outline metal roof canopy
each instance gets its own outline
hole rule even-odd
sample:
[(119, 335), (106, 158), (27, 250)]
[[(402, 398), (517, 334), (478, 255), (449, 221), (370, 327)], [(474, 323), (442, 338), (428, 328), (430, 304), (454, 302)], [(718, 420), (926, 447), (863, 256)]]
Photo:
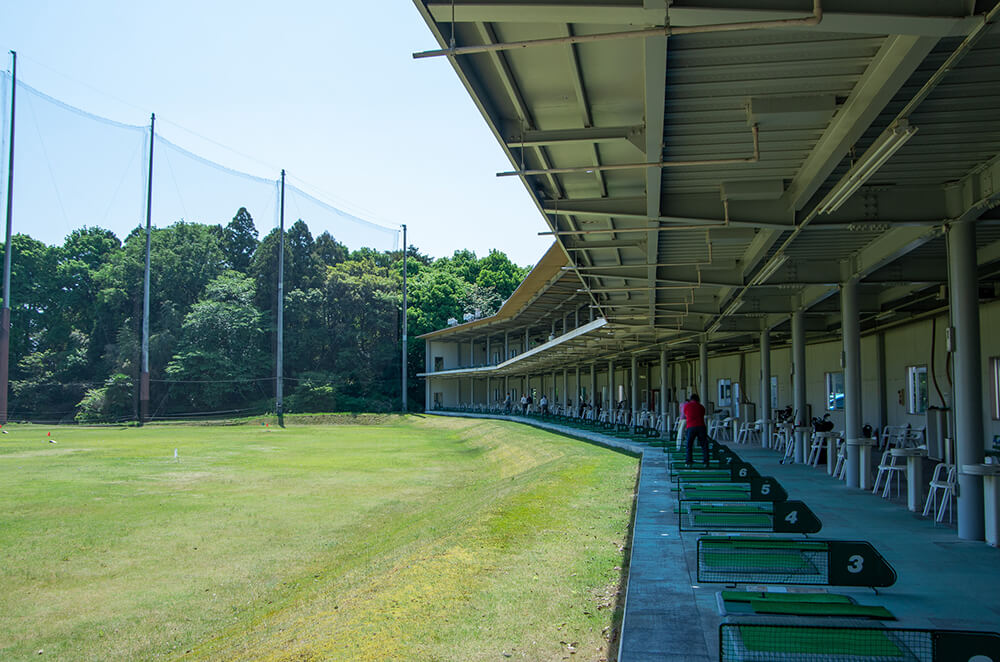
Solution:
[(942, 229), (956, 220), (977, 220), (981, 281), (997, 282), (1000, 236), (1000, 31), (994, 25), (1000, 5), (991, 0), (915, 0), (873, 3), (863, 0), (618, 0), (611, 2), (438, 1), (414, 1), (507, 155), (558, 244), (543, 260), (547, 277), (534, 281), (515, 312), (440, 332), (458, 340), (551, 322), (584, 305), (609, 322), (600, 351), (587, 347), (586, 358), (669, 345), (684, 353), (703, 338), (720, 350), (746, 345), (765, 328), (781, 331), (790, 312), (806, 309), (813, 330), (829, 331), (839, 326), (838, 284), (857, 277), (863, 283), (862, 309), (872, 324), (926, 310), (947, 275)]

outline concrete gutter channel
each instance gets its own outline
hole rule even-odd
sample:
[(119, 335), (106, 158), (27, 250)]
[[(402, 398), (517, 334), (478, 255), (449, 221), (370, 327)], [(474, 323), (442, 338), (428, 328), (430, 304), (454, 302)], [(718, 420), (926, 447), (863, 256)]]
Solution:
[[(803, 500), (824, 524), (819, 539), (867, 540), (898, 572), (895, 586), (877, 591), (836, 587), (831, 591), (854, 596), (861, 603), (885, 606), (898, 618), (888, 627), (958, 629), (1000, 631), (1000, 551), (981, 542), (960, 541), (953, 529), (907, 511), (904, 505), (888, 502), (868, 492), (852, 489), (818, 469), (802, 465), (780, 465), (777, 452), (742, 445), (735, 450), (762, 474), (776, 477), (793, 499)], [(715, 595), (726, 586), (719, 584), (697, 585), (696, 547), (700, 532), (680, 533), (665, 456), (656, 449), (601, 434), (517, 416), (446, 412), (424, 412), (428, 414), (505, 420), (529, 425), (641, 457), (619, 656), (620, 662), (705, 662), (718, 659), (718, 628), (721, 621)]]

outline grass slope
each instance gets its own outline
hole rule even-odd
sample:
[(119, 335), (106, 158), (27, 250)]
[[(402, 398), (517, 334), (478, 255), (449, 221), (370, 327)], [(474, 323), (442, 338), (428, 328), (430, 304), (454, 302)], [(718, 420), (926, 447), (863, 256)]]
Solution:
[(241, 426), (149, 426), (143, 429), (103, 429), (9, 426), (0, 440), (0, 481), (5, 487), (0, 513), (0, 659), (74, 659), (400, 660), (563, 659), (576, 650), (578, 660), (613, 658), (620, 581), (637, 464), (632, 458), (513, 423), (414, 416), (375, 425)]

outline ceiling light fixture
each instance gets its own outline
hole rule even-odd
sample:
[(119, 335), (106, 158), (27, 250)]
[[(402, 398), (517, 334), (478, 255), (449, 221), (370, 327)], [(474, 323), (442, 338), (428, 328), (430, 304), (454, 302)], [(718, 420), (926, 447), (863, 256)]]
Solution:
[(845, 175), (822, 200), (817, 211), (818, 214), (831, 214), (838, 209), (871, 177), (917, 132), (918, 128), (910, 125), (907, 120), (902, 119), (893, 123), (856, 162)]
[(752, 279), (750, 285), (762, 285), (776, 273), (785, 263), (788, 259), (788, 254), (783, 254), (770, 260)]

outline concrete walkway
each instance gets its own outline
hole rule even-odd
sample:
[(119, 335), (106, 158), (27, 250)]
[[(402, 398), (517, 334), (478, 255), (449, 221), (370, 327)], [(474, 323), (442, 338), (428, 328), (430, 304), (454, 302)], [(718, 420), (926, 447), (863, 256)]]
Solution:
[[(877, 591), (836, 587), (835, 592), (852, 595), (864, 604), (883, 605), (898, 618), (889, 627), (956, 629), (1000, 631), (1000, 551), (981, 542), (959, 541), (955, 529), (907, 511), (904, 504), (884, 500), (868, 492), (851, 488), (827, 475), (824, 468), (779, 464), (779, 454), (754, 446), (730, 446), (763, 475), (772, 475), (786, 488), (790, 499), (803, 500), (824, 524), (818, 539), (867, 540), (894, 566), (898, 576), (896, 585)], [(702, 532), (679, 532), (665, 455), (659, 449), (609, 436), (522, 417), (453, 414), (521, 422), (642, 456), (619, 658), (621, 662), (680, 661), (700, 662), (718, 659), (718, 628), (720, 623), (716, 595), (725, 585), (696, 584), (696, 543)]]

